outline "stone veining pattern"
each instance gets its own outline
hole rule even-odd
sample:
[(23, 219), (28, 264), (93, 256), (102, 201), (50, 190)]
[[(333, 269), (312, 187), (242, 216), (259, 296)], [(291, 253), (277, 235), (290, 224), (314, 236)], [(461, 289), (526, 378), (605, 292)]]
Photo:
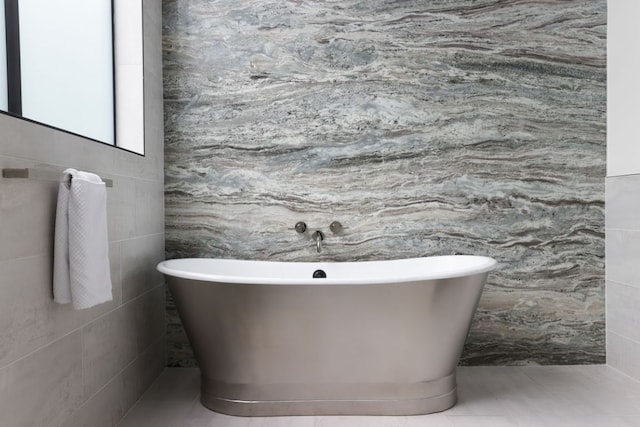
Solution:
[[(460, 253), (492, 256), (499, 261), (499, 269), (490, 276), (467, 341), (463, 364), (604, 363), (604, 221), (606, 42), (606, 1), (501, 0), (367, 1), (167, 0), (163, 1), (167, 256), (284, 260), (372, 260)], [(169, 301), (169, 365), (193, 365), (193, 360), (173, 306)], [(317, 254), (309, 233), (300, 236), (292, 228), (299, 219), (327, 234), (322, 254)], [(335, 237), (327, 227), (335, 219), (345, 226), (343, 233)]]

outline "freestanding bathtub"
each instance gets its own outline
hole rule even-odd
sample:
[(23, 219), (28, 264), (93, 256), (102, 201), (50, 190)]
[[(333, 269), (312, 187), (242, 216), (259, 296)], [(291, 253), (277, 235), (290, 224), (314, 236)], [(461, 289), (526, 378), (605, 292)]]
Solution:
[(168, 284), (201, 370), (201, 401), (204, 406), (221, 413), (244, 416), (304, 415), (411, 415), (443, 411), (456, 403), (456, 367), (488, 273), (497, 265), (494, 259), (476, 256), (441, 256), (388, 261), (317, 263), (280, 262), (213, 259), (177, 259), (161, 262), (157, 269), (168, 277)]

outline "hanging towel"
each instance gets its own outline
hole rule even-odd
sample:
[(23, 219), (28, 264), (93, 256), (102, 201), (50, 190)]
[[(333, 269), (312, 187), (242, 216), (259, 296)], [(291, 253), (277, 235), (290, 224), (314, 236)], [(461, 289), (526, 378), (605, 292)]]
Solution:
[(59, 186), (55, 228), (53, 287), (54, 291), (54, 301), (61, 304), (72, 303), (75, 309), (88, 308), (101, 303), (112, 300), (112, 288), (109, 265), (106, 202), (106, 187), (99, 176), (91, 173), (78, 171), (74, 169), (66, 169), (64, 173), (64, 180)]

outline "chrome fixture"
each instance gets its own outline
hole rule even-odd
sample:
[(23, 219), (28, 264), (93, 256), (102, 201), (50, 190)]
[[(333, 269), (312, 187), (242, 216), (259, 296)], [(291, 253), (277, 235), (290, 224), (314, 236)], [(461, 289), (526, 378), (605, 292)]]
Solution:
[(332, 233), (337, 234), (341, 232), (343, 228), (342, 224), (341, 223), (337, 221), (333, 221), (330, 225), (329, 227)]
[(312, 235), (313, 238), (316, 243), (317, 252), (320, 253), (322, 248), (322, 242), (324, 239), (324, 235), (321, 230), (316, 230)]
[(306, 231), (307, 227), (306, 223), (302, 221), (300, 221), (295, 224), (295, 229), (297, 233), (303, 233)]
[[(20, 178), (50, 181), (61, 181), (63, 177), (63, 172), (54, 170), (33, 168), (2, 168), (2, 177), (7, 179)], [(110, 188), (113, 187), (113, 181), (110, 179), (105, 179), (101, 178), (105, 184), (105, 186)]]

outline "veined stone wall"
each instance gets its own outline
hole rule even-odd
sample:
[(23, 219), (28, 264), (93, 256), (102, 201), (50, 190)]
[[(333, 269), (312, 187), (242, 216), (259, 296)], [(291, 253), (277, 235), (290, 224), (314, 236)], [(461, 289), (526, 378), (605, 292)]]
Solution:
[[(606, 1), (497, 1), (493, 0), (375, 1), (164, 0), (164, 45), (166, 249), (168, 257), (211, 257), (302, 261), (387, 259), (459, 253), (485, 255), (497, 258), (500, 267), (489, 278), (461, 360), (463, 364), (604, 363), (604, 221), (606, 42)], [(194, 362), (170, 300), (169, 353), (170, 365), (189, 365)], [(317, 254), (309, 233), (299, 236), (292, 227), (301, 220), (327, 234), (322, 253)], [(333, 236), (327, 226), (336, 219), (345, 226), (343, 235)]]

